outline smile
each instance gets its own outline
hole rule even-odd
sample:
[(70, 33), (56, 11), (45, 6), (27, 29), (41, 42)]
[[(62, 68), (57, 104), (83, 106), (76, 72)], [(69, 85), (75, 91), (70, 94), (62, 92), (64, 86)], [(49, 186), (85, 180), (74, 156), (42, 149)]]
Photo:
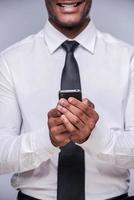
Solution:
[(81, 3), (82, 5), (83, 1), (78, 1), (80, 2), (67, 2), (61, 3), (57, 3), (58, 6), (65, 8), (69, 8), (78, 7)]

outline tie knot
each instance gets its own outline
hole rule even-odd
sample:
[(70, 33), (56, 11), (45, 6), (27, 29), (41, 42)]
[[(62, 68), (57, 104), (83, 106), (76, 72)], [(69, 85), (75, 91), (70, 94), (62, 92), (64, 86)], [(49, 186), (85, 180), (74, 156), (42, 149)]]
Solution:
[(70, 52), (72, 52), (73, 53), (77, 47), (78, 47), (79, 43), (75, 41), (71, 41), (67, 40), (62, 44), (62, 46), (65, 50), (65, 51), (69, 53)]

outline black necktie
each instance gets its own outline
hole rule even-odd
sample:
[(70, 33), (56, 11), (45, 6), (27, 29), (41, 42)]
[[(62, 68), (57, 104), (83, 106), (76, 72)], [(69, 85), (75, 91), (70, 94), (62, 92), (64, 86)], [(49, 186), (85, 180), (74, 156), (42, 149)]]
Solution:
[(74, 52), (77, 47), (78, 47), (79, 43), (75, 41), (65, 41), (62, 45), (63, 48), (66, 52), (65, 66), (64, 66), (61, 78), (61, 90), (67, 90), (80, 89), (81, 91), (81, 86), (80, 79), (79, 70), (77, 62), (74, 56)]
[[(70, 143), (61, 148), (61, 151), (59, 155), (58, 168), (57, 199), (58, 200), (85, 200), (85, 167), (84, 150), (73, 142), (70, 142)], [(62, 44), (62, 46), (66, 52), (66, 56), (65, 65), (63, 69), (61, 81), (61, 89), (64, 90), (77, 89), (81, 89), (79, 72), (78, 65), (73, 53), (76, 48), (79, 44), (75, 41), (67, 41)]]

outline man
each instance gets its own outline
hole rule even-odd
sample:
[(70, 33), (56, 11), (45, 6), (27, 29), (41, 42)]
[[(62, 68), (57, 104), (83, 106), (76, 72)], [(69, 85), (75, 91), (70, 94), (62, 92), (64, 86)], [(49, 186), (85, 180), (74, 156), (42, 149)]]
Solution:
[[(85, 200), (125, 199), (134, 198), (127, 195), (129, 184), (129, 169), (134, 167), (134, 83), (134, 52), (132, 47), (117, 40), (110, 35), (99, 32), (95, 27), (89, 16), (92, 0), (45, 0), (49, 17), (44, 30), (35, 35), (31, 36), (15, 45), (2, 53), (0, 59), (0, 167), (1, 174), (5, 173), (16, 172), (12, 179), (12, 185), (20, 191), (18, 197), (19, 200), (53, 200), (58, 199), (57, 191), (66, 190), (66, 187), (57, 190), (57, 181), (59, 181), (57, 175), (59, 154), (65, 147), (71, 144), (76, 144), (84, 150), (85, 158)], [(75, 41), (79, 44), (73, 53), (71, 58), (75, 64), (78, 63), (82, 92), (82, 101), (72, 97), (66, 99), (63, 98), (58, 101), (58, 93), (60, 89), (61, 79), (63, 68), (67, 63), (69, 53), (66, 53), (63, 44), (66, 40)]]

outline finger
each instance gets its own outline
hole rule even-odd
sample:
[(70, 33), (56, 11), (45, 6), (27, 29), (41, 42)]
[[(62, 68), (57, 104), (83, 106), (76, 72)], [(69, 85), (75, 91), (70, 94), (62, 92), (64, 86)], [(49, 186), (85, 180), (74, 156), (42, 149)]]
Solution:
[[(68, 102), (81, 110), (86, 113), (87, 113), (87, 109), (88, 111), (90, 107), (89, 105), (89, 102), (86, 100), (84, 100), (85, 103), (82, 102), (72, 97), (71, 96), (68, 100)], [(63, 103), (63, 102), (62, 101), (62, 103)]]
[(72, 134), (71, 137), (71, 141), (74, 142), (81, 143), (85, 140), (79, 136), (78, 133), (74, 133), (76, 134)]
[[(97, 115), (98, 116), (97, 112), (90, 106), (88, 105), (89, 103), (90, 102), (86, 103), (80, 102), (80, 101), (72, 97), (71, 96), (68, 100), (68, 102), (76, 107), (77, 107), (84, 112), (87, 116), (92, 118), (92, 117), (96, 119), (97, 117), (98, 119)], [(61, 103), (64, 104), (64, 102)]]
[(89, 99), (85, 98), (81, 101), (84, 103), (94, 109), (95, 107), (95, 106)]
[(65, 126), (63, 125), (58, 125), (60, 126), (55, 126), (50, 128), (50, 134), (54, 136), (60, 135), (61, 134), (67, 131)]
[(90, 132), (89, 132), (83, 136), (83, 134), (77, 132), (77, 133), (72, 134), (70, 139), (72, 140), (70, 141), (76, 142), (80, 144), (87, 140), (89, 138), (90, 134)]
[(97, 119), (90, 118), (89, 123), (90, 131), (92, 131), (94, 129), (99, 118)]
[(59, 105), (66, 108), (67, 109), (73, 113), (75, 115), (80, 118), (83, 122), (84, 123), (86, 124), (89, 119), (89, 118), (93, 118), (96, 122), (97, 121), (99, 116), (98, 115), (96, 111), (92, 108), (86, 104), (85, 104), (82, 102), (72, 97), (70, 97), (68, 101), (63, 99), (62, 98), (59, 102), (59, 104), (57, 107), (58, 110), (63, 113), (63, 112), (60, 108), (59, 110)]
[(48, 123), (49, 127), (57, 126), (63, 124), (62, 119), (61, 121), (60, 117), (54, 117), (56, 118), (52, 117), (48, 119)]
[(61, 115), (61, 113), (55, 108), (51, 110), (48, 112), (48, 118), (53, 117), (60, 117)]
[[(76, 107), (71, 104), (67, 102), (63, 103), (65, 102), (61, 103), (64, 106), (58, 105), (57, 108), (61, 113), (65, 114), (66, 117), (75, 125), (79, 128), (79, 129), (83, 127), (84, 123), (85, 125), (89, 119), (89, 116), (84, 112), (77, 107)], [(69, 111), (71, 112), (67, 112), (67, 110)], [(67, 107), (62, 107), (65, 106)], [(70, 114), (72, 113), (73, 115)]]
[(50, 135), (50, 138), (54, 146), (58, 146), (61, 147), (65, 145), (71, 141), (71, 139), (69, 138), (71, 138), (69, 133), (67, 132), (65, 132), (59, 135)]
[(63, 114), (61, 117), (61, 119), (63, 122), (67, 130), (71, 133), (77, 130), (75, 126), (71, 123), (67, 117)]
[(70, 142), (71, 141), (70, 136), (68, 133), (69, 132), (65, 133), (59, 136), (60, 135), (56, 136), (56, 140), (58, 141), (59, 145), (57, 145), (61, 147), (64, 146)]
[[(61, 110), (59, 111), (61, 112), (65, 115), (68, 120), (76, 127), (79, 129), (80, 129), (84, 128), (85, 124), (84, 123), (80, 118), (81, 117), (77, 117), (77, 115), (74, 115), (73, 112), (74, 111), (74, 113), (79, 112), (77, 111), (75, 112), (74, 110), (78, 110), (79, 109), (73, 106), (70, 107), (70, 110), (66, 109), (66, 108), (59, 105), (58, 105), (57, 109)], [(74, 109), (71, 108), (74, 107)], [(85, 113), (84, 115), (86, 116)], [(72, 109), (73, 111), (71, 111)], [(86, 118), (85, 120), (87, 120)]]
[(58, 104), (59, 105), (60, 105), (67, 108), (67, 109), (71, 106), (77, 107), (78, 108), (84, 112), (87, 112), (87, 109), (90, 107), (88, 105), (82, 102), (75, 98), (71, 97), (67, 100), (69, 101), (62, 99), (60, 100)]

